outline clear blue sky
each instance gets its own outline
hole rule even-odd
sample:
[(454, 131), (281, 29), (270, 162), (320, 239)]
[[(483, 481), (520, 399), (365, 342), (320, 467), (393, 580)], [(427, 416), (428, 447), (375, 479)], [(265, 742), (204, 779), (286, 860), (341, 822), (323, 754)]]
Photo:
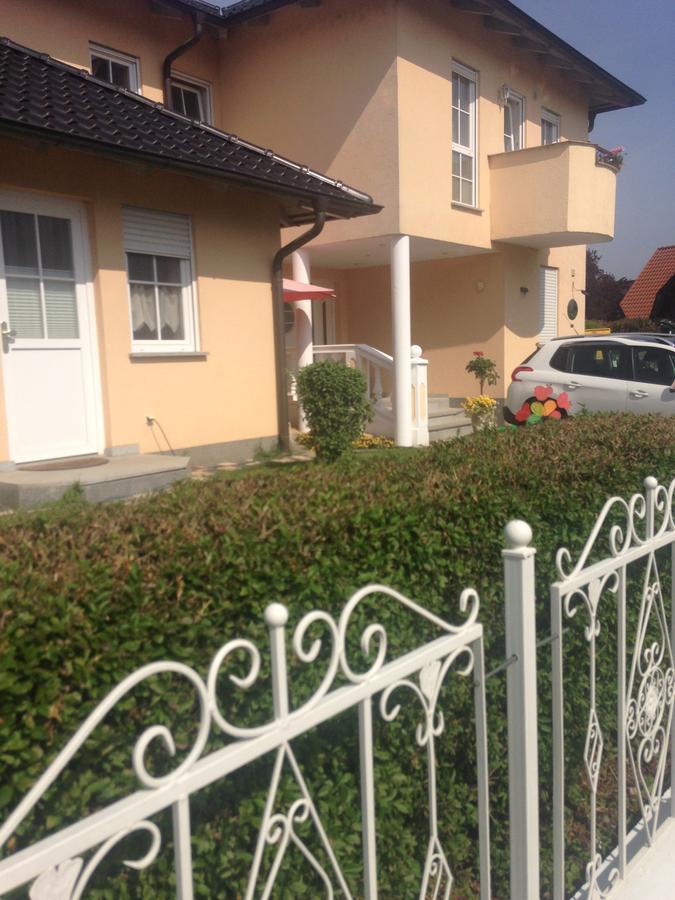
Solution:
[[(623, 145), (626, 149), (625, 165), (618, 177), (616, 231), (613, 243), (597, 245), (603, 268), (617, 276), (635, 277), (656, 247), (675, 243), (675, 0), (519, 0), (515, 0), (516, 5), (647, 98), (647, 103), (640, 107), (603, 114), (597, 117), (591, 140), (608, 148)], [(223, 7), (231, 4), (225, 0), (220, 0)]]

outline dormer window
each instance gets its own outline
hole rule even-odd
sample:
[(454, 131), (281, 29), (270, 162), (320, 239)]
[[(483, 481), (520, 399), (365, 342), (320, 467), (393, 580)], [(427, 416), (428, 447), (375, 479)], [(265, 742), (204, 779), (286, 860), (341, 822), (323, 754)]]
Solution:
[(191, 119), (209, 123), (212, 122), (210, 90), (208, 83), (186, 76), (180, 76), (171, 79), (171, 105), (173, 110)]
[(504, 102), (504, 150), (508, 152), (522, 149), (524, 145), (524, 98), (507, 88), (505, 92), (506, 96)]
[(91, 72), (93, 76), (121, 88), (135, 92), (139, 92), (138, 60), (134, 57), (94, 44), (90, 44)]

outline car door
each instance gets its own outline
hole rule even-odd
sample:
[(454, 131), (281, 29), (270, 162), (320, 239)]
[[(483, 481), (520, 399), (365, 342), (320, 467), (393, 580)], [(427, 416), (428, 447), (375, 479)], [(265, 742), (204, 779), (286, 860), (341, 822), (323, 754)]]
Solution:
[(656, 413), (675, 416), (675, 390), (671, 389), (675, 386), (675, 351), (665, 347), (651, 346), (636, 346), (632, 348), (633, 366), (633, 374), (628, 384), (627, 405), (628, 411), (636, 413)]
[(565, 346), (564, 368), (565, 374), (555, 386), (568, 393), (571, 404), (570, 415), (586, 410), (590, 412), (615, 411), (625, 411), (626, 407), (627, 377), (631, 371), (630, 347), (625, 344), (609, 342), (588, 342), (583, 340)]

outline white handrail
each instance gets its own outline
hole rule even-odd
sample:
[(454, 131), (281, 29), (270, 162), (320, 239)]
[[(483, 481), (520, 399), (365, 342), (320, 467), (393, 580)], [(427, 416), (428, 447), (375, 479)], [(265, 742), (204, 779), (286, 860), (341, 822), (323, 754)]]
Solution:
[[(393, 437), (395, 429), (394, 425), (393, 384), (394, 360), (391, 355), (369, 345), (360, 343), (333, 344), (314, 345), (314, 361), (324, 358), (337, 358), (348, 366), (356, 368), (363, 372), (367, 383), (367, 395), (372, 404), (375, 415), (369, 427), (372, 433)], [(413, 444), (418, 445), (427, 445), (429, 441), (427, 398), (427, 360), (422, 358), (421, 348), (415, 345), (411, 349), (410, 363), (412, 370), (413, 408)], [(387, 373), (386, 380), (383, 384), (383, 372)]]

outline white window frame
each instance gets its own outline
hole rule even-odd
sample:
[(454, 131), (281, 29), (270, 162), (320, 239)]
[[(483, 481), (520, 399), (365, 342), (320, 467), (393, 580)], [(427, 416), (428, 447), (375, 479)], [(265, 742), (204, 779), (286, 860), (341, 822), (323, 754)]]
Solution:
[[(452, 204), (456, 206), (474, 209), (478, 206), (478, 173), (477, 122), (479, 87), (479, 72), (453, 59), (452, 64), (452, 76), (456, 75), (469, 81), (472, 86), (472, 92), (469, 111), (470, 115), (470, 146), (460, 144), (456, 139), (453, 128), (451, 154), (451, 197), (452, 195), (452, 180), (457, 177), (452, 172), (452, 152), (472, 158), (473, 164), (472, 194), (471, 203), (468, 204), (459, 200), (452, 200)], [(451, 116), (455, 108), (451, 100)], [(460, 175), (460, 186), (463, 180)], [(453, 87), (451, 77), (451, 93)]]
[[(525, 148), (525, 99), (523, 95), (509, 88), (507, 88), (507, 95), (504, 100), (503, 116), (505, 125), (506, 113), (507, 109), (511, 110), (511, 119), (513, 115), (514, 106), (519, 112), (519, 121), (517, 130), (514, 128), (512, 134), (507, 134), (506, 127), (504, 127), (504, 152), (513, 152), (517, 150)], [(515, 147), (515, 140), (517, 134), (519, 147)], [(512, 146), (506, 146), (510, 140)]]
[(140, 93), (140, 73), (139, 60), (134, 56), (117, 51), (101, 45), (90, 42), (89, 46), (90, 56), (90, 69), (93, 73), (93, 55), (127, 67), (129, 71), (130, 90), (136, 93)]
[(171, 87), (187, 88), (197, 94), (202, 115), (201, 121), (207, 124), (213, 124), (213, 113), (211, 84), (204, 80), (181, 73), (175, 72), (171, 76)]
[[(541, 112), (541, 144), (544, 145), (560, 142), (561, 138), (561, 117), (557, 114), (547, 109), (542, 107)], [(544, 142), (544, 122), (556, 128), (556, 139), (553, 141)]]
[[(189, 244), (189, 258), (180, 257), (168, 247), (164, 253), (160, 246), (152, 250), (129, 249), (124, 239), (124, 261), (127, 284), (127, 300), (132, 354), (176, 355), (200, 352), (197, 285), (194, 261), (195, 257), (191, 217), (186, 216), (190, 233)], [(129, 275), (128, 253), (151, 256), (165, 256), (180, 260), (182, 283), (182, 306), (184, 329), (184, 340), (164, 340), (159, 332), (160, 324), (158, 320), (158, 339), (135, 340), (134, 333), (131, 300), (131, 283)], [(134, 279), (134, 283), (143, 283), (138, 279)]]

